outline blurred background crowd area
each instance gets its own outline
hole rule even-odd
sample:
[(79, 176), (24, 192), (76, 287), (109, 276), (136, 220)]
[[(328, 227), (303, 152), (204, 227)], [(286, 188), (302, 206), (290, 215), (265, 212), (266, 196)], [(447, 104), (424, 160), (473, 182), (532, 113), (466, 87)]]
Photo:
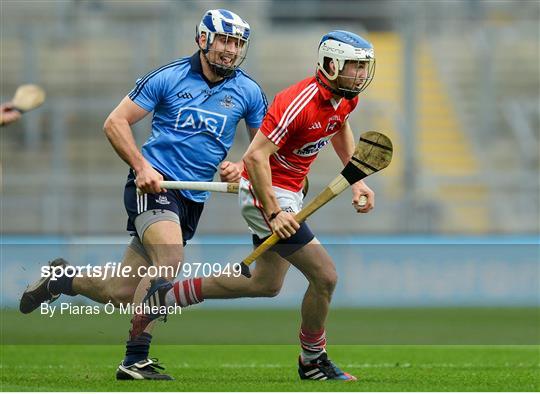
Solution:
[[(124, 227), (123, 187), (128, 167), (117, 157), (101, 130), (106, 116), (133, 87), (135, 80), (158, 66), (195, 52), (195, 27), (206, 9), (225, 8), (238, 13), (252, 25), (252, 39), (244, 68), (264, 89), (270, 102), (279, 90), (314, 73), (317, 59), (317, 45), (322, 35), (333, 28), (358, 32), (374, 44), (377, 64), (374, 82), (360, 98), (360, 103), (350, 120), (356, 135), (369, 129), (388, 133), (395, 143), (395, 158), (390, 167), (366, 182), (377, 192), (377, 208), (373, 213), (353, 218), (349, 192), (345, 193), (311, 218), (312, 228), (324, 233), (385, 234), (532, 234), (539, 232), (539, 37), (540, 3), (536, 1), (441, 1), (301, 0), (231, 1), (74, 0), (52, 1), (0, 0), (1, 33), (1, 100), (8, 100), (20, 83), (39, 83), (49, 94), (44, 106), (1, 132), (2, 191), (1, 224), (3, 234), (122, 234)], [(201, 234), (247, 232), (234, 196), (214, 195), (207, 205), (199, 229)], [(310, 175), (311, 198), (331, 180), (342, 167), (331, 148), (321, 153)], [(249, 141), (242, 124), (228, 159), (239, 160)], [(142, 144), (150, 133), (150, 116), (134, 127), (137, 143)]]

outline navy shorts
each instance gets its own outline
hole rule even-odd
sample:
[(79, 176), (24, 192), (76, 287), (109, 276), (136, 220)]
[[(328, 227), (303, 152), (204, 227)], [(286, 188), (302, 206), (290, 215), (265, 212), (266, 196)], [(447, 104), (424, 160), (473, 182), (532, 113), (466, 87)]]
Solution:
[(127, 228), (131, 235), (140, 237), (135, 226), (135, 220), (137, 216), (146, 211), (151, 211), (155, 214), (172, 212), (178, 216), (181, 228), (184, 244), (194, 236), (198, 223), (204, 207), (204, 203), (193, 201), (185, 197), (177, 190), (169, 190), (165, 193), (139, 195), (136, 190), (134, 170), (130, 170), (125, 187), (124, 194), (124, 203), (128, 215)]
[[(291, 255), (298, 250), (312, 241), (315, 237), (313, 233), (309, 227), (306, 222), (300, 223), (300, 227), (294, 235), (287, 239), (280, 239), (277, 244), (270, 248), (271, 251), (278, 253), (281, 257), (285, 258)], [(258, 246), (271, 236), (263, 238), (262, 239), (255, 234), (252, 234), (252, 239), (254, 246)]]

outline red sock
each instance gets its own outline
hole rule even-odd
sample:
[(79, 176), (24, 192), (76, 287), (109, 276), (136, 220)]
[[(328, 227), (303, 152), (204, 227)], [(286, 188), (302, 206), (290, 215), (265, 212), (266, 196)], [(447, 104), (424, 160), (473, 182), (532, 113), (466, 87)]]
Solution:
[(319, 331), (311, 332), (303, 328), (301, 328), (299, 336), (302, 349), (302, 359), (306, 361), (310, 361), (315, 359), (319, 357), (325, 351), (326, 343), (326, 334), (324, 328)]
[(136, 340), (136, 338), (143, 334), (145, 330), (152, 320), (150, 318), (143, 314), (137, 314), (135, 315), (134, 315), (131, 321), (132, 325), (132, 327), (130, 331), (129, 332), (131, 341)]
[(204, 297), (202, 295), (202, 278), (192, 278), (186, 280), (174, 282), (173, 287), (167, 294), (167, 304), (172, 305), (173, 303), (182, 307), (186, 307), (190, 305), (196, 304), (204, 301)]

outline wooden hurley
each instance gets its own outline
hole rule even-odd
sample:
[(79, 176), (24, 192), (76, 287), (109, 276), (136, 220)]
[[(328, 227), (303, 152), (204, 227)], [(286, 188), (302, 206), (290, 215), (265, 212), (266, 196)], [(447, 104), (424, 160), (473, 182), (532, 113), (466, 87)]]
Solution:
[[(324, 205), (344, 191), (351, 185), (374, 173), (386, 168), (392, 160), (393, 146), (391, 141), (388, 137), (381, 133), (373, 131), (369, 131), (362, 134), (350, 161), (336, 178), (319, 194), (312, 200), (299, 212), (295, 216), (296, 222), (301, 223)], [(268, 238), (243, 260), (241, 264), (242, 274), (247, 277), (252, 277), (248, 267), (266, 251), (279, 241), (279, 236), (274, 233)]]
[[(23, 113), (36, 108), (40, 106), (44, 101), (46, 96), (44, 90), (40, 87), (36, 85), (26, 84), (18, 87), (16, 91), (14, 96), (11, 101), (11, 105), (13, 109), (21, 113)], [(4, 117), (0, 112), (0, 126), (4, 126)]]
[[(238, 194), (239, 187), (239, 183), (217, 182), (210, 182), (188, 181), (160, 181), (160, 187), (165, 189), (188, 190), (207, 191), (212, 192), (229, 193)], [(138, 188), (137, 190), (137, 194), (143, 194)]]
[(13, 107), (17, 110), (22, 113), (32, 110), (42, 105), (45, 100), (46, 96), (45, 92), (40, 86), (31, 84), (26, 84), (18, 87), (12, 100)]

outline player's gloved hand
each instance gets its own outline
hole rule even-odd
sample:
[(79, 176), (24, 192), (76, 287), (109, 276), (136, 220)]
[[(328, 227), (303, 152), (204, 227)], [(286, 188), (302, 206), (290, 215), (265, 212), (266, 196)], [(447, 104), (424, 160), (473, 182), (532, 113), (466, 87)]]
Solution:
[(137, 187), (141, 193), (155, 193), (166, 192), (166, 189), (162, 189), (160, 186), (160, 182), (163, 181), (163, 176), (158, 172), (149, 164), (146, 164), (143, 168), (136, 172), (136, 178), (135, 182)]
[(281, 239), (286, 239), (290, 237), (296, 233), (300, 226), (291, 213), (285, 211), (281, 211), (269, 222), (273, 232), (277, 234)]
[[(367, 213), (375, 207), (375, 194), (362, 180), (357, 182), (352, 185), (352, 192), (353, 196), (352, 200), (352, 204), (357, 213)], [(367, 198), (367, 202), (363, 205), (361, 203), (361, 199)], [(365, 196), (364, 198), (360, 197)]]
[(223, 161), (220, 166), (220, 178), (222, 182), (239, 182), (242, 170), (243, 170), (243, 163), (241, 162), (236, 163), (228, 161)]

